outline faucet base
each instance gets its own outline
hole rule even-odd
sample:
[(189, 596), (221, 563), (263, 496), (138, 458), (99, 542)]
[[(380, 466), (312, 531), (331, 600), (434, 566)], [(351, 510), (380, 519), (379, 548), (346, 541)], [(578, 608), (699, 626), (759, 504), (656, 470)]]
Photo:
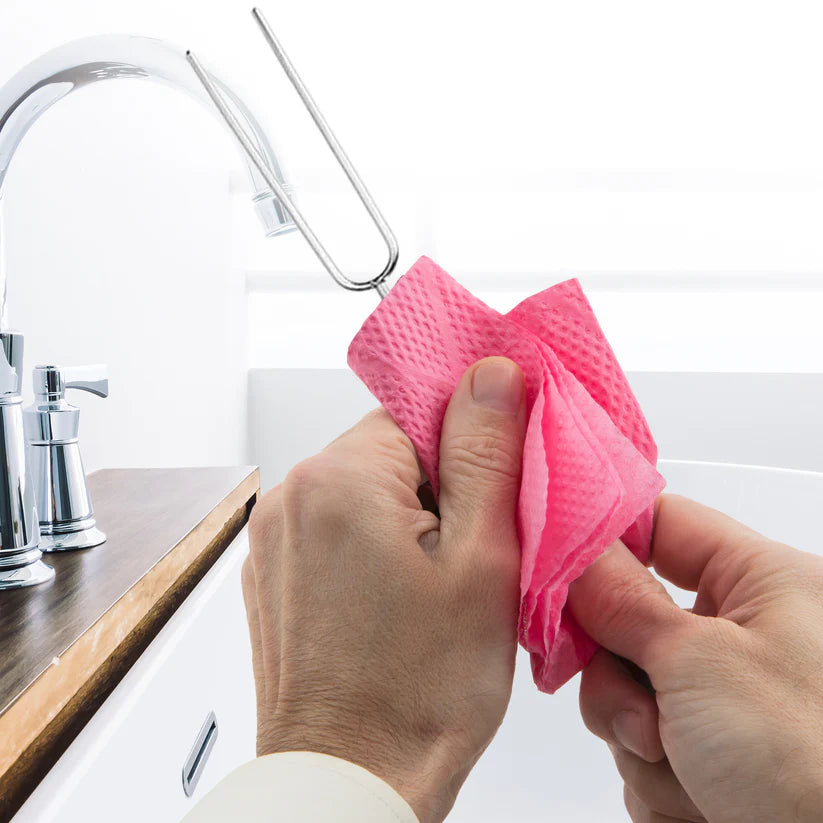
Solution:
[(106, 541), (106, 535), (92, 524), (90, 527), (77, 531), (58, 533), (46, 533), (41, 530), (40, 542), (38, 548), (44, 552), (50, 552), (67, 551), (90, 548), (100, 545)]
[(15, 568), (8, 569), (0, 568), (0, 590), (8, 590), (32, 586), (47, 582), (54, 578), (55, 573), (53, 568), (39, 559), (34, 562)]

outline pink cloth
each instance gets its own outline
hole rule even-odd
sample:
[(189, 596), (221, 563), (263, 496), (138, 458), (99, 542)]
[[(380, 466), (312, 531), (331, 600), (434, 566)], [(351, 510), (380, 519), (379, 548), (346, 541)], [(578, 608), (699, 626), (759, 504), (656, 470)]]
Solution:
[(519, 630), (521, 644), (530, 652), (534, 679), (539, 689), (552, 693), (588, 663), (598, 646), (564, 609), (569, 585), (619, 536), (644, 563), (649, 557), (653, 500), (665, 484), (655, 468), (657, 449), (642, 412), (577, 280), (568, 280), (529, 298), (503, 316), (473, 296), (428, 258), (422, 257), (398, 282), (364, 324), (349, 347), (348, 363), (411, 439), (437, 495), (439, 442), (444, 413), (458, 380), (470, 365), (487, 356), (506, 356), (519, 364), (526, 376), (529, 416), (524, 450), (517, 524), (521, 547), (521, 606)]

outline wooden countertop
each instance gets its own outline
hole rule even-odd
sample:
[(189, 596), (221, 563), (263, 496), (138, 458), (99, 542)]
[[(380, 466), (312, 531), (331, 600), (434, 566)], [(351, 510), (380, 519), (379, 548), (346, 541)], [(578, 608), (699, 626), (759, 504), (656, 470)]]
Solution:
[(106, 544), (90, 549), (44, 555), (44, 560), (55, 568), (55, 579), (45, 585), (0, 593), (0, 821), (8, 821), (183, 600), (246, 523), (259, 491), (259, 472), (253, 467), (174, 469), (118, 469), (95, 472), (88, 479), (98, 525), (108, 536)]

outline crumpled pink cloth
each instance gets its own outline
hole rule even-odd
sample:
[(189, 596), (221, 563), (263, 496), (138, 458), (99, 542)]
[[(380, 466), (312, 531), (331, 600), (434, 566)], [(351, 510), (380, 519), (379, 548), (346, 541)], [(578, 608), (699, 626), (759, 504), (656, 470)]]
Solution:
[(348, 363), (411, 439), (437, 495), (439, 442), (444, 413), (458, 380), (471, 364), (487, 356), (506, 356), (519, 364), (526, 377), (529, 415), (524, 449), (517, 524), (521, 548), (521, 579), (520, 642), (530, 653), (534, 679), (540, 690), (552, 693), (587, 664), (598, 647), (565, 608), (569, 585), (618, 537), (644, 562), (649, 558), (653, 501), (665, 484), (655, 468), (657, 448), (641, 410), (577, 280), (569, 280), (530, 297), (503, 316), (469, 293), (431, 260), (422, 256), (365, 322), (349, 347)]

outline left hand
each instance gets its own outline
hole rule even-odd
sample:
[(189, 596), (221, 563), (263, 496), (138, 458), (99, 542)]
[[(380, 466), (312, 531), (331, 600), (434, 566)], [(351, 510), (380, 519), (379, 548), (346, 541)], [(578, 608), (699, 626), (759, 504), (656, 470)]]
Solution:
[(249, 524), (251, 554), (244, 567), (243, 584), (252, 642), (258, 703), (258, 754), (305, 749), (335, 755), (370, 769), (403, 795), (423, 823), (442, 820), (471, 768), (495, 734), (509, 702), (515, 660), (520, 558), (515, 522), (526, 414), (524, 377), (517, 365), (502, 358), (492, 358), (470, 367), (455, 390), (443, 425), (440, 455), (440, 519), (422, 506), (417, 492), (424, 478), (412, 444), (384, 410), (376, 411), (317, 455), (293, 468), (283, 484), (260, 499)]

